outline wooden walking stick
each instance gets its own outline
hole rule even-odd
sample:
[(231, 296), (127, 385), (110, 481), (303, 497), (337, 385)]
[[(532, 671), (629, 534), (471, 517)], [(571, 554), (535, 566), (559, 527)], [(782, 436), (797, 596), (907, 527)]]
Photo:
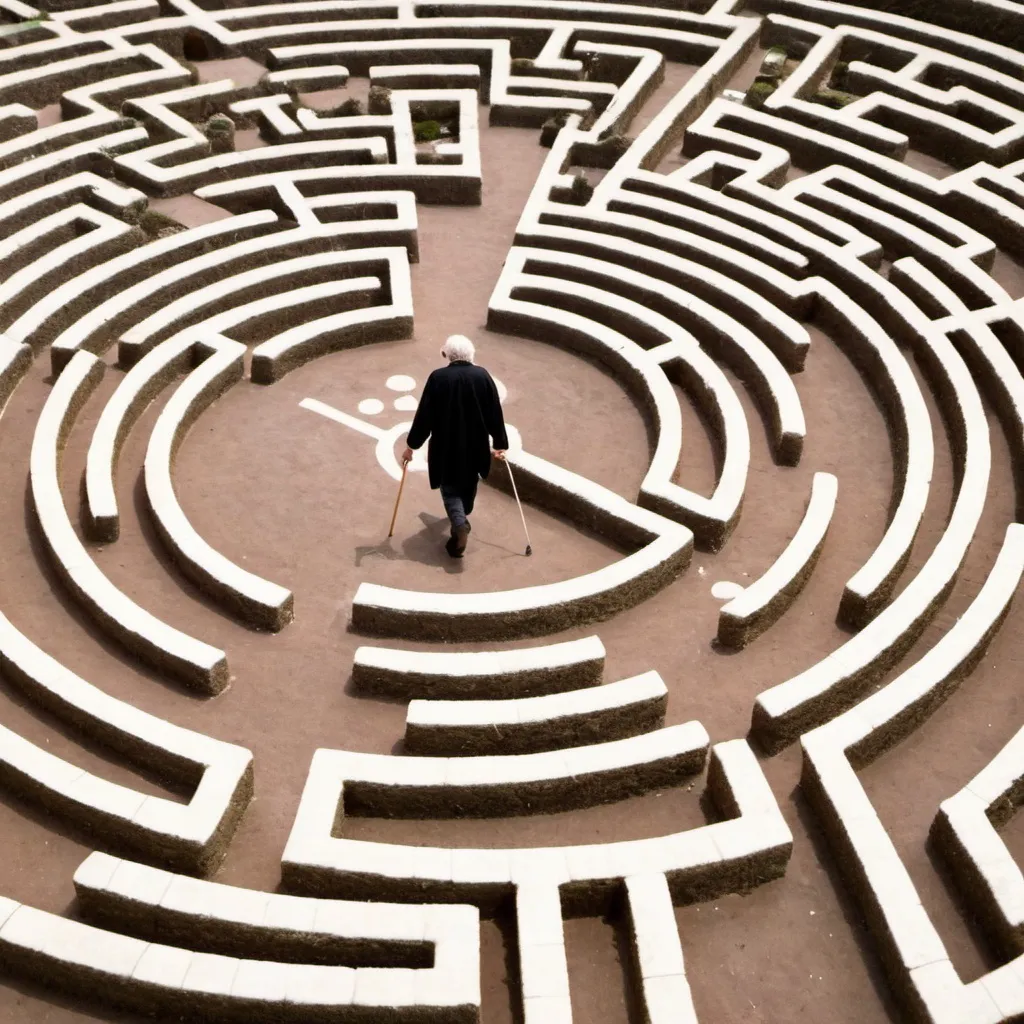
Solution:
[(402, 474), (400, 480), (400, 484), (389, 529), (388, 538), (393, 538), (394, 529), (405, 480), (408, 467), (408, 463), (403, 461)]
[(511, 466), (506, 459), (505, 463), (512, 486), (513, 492), (518, 508), (527, 542), (525, 552), (526, 557), (532, 555), (532, 548), (526, 522)]

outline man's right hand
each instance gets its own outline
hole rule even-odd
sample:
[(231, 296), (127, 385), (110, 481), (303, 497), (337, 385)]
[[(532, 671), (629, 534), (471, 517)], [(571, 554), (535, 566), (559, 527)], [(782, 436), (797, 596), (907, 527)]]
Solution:
[(492, 450), (492, 454), (494, 458), (500, 461), (505, 461), (506, 455), (506, 450)]
[(403, 464), (409, 464), (413, 459), (414, 454), (412, 448), (406, 447), (404, 451), (402, 456), (402, 460)]

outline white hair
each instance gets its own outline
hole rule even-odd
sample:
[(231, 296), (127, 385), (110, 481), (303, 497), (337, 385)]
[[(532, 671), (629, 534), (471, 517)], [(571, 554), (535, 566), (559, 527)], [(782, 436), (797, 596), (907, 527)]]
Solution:
[(452, 361), (465, 361), (473, 363), (475, 355), (475, 346), (469, 338), (461, 335), (453, 335), (448, 337), (442, 349), (442, 354)]

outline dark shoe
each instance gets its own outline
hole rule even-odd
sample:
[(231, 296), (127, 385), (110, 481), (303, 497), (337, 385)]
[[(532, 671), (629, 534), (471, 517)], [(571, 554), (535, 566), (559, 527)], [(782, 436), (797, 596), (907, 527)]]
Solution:
[(471, 532), (471, 528), (468, 522), (461, 526), (453, 528), (451, 539), (452, 548), (449, 553), (456, 557), (462, 557), (467, 545), (469, 533)]
[(447, 541), (444, 548), (451, 558), (461, 558), (463, 557), (462, 553), (457, 553), (455, 549), (456, 538), (453, 534)]

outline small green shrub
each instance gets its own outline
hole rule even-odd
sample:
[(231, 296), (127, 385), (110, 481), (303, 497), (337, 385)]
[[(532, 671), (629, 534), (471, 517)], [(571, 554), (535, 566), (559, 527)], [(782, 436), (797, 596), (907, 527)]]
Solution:
[(755, 109), (761, 109), (768, 97), (772, 95), (777, 89), (777, 85), (769, 82), (761, 81), (755, 81), (747, 91), (745, 105)]
[(235, 124), (231, 118), (222, 114), (213, 114), (202, 127), (203, 132), (210, 141), (211, 151), (215, 153), (233, 152), (234, 144)]
[(840, 109), (859, 98), (856, 95), (846, 92), (834, 89), (822, 89), (811, 99), (815, 102), (834, 109)]
[(830, 87), (841, 90), (845, 88), (847, 82), (849, 66), (848, 62), (840, 61), (835, 64), (829, 82)]
[(357, 97), (350, 97), (337, 106), (329, 110), (324, 112), (324, 116), (333, 117), (362, 116), (365, 113), (363, 104)]
[(527, 58), (516, 58), (511, 60), (511, 69), (512, 73), (528, 73), (534, 70), (535, 65), (534, 60)]
[(420, 143), (437, 141), (441, 136), (441, 125), (436, 120), (426, 120), (413, 123), (413, 127), (414, 137), (415, 141)]

